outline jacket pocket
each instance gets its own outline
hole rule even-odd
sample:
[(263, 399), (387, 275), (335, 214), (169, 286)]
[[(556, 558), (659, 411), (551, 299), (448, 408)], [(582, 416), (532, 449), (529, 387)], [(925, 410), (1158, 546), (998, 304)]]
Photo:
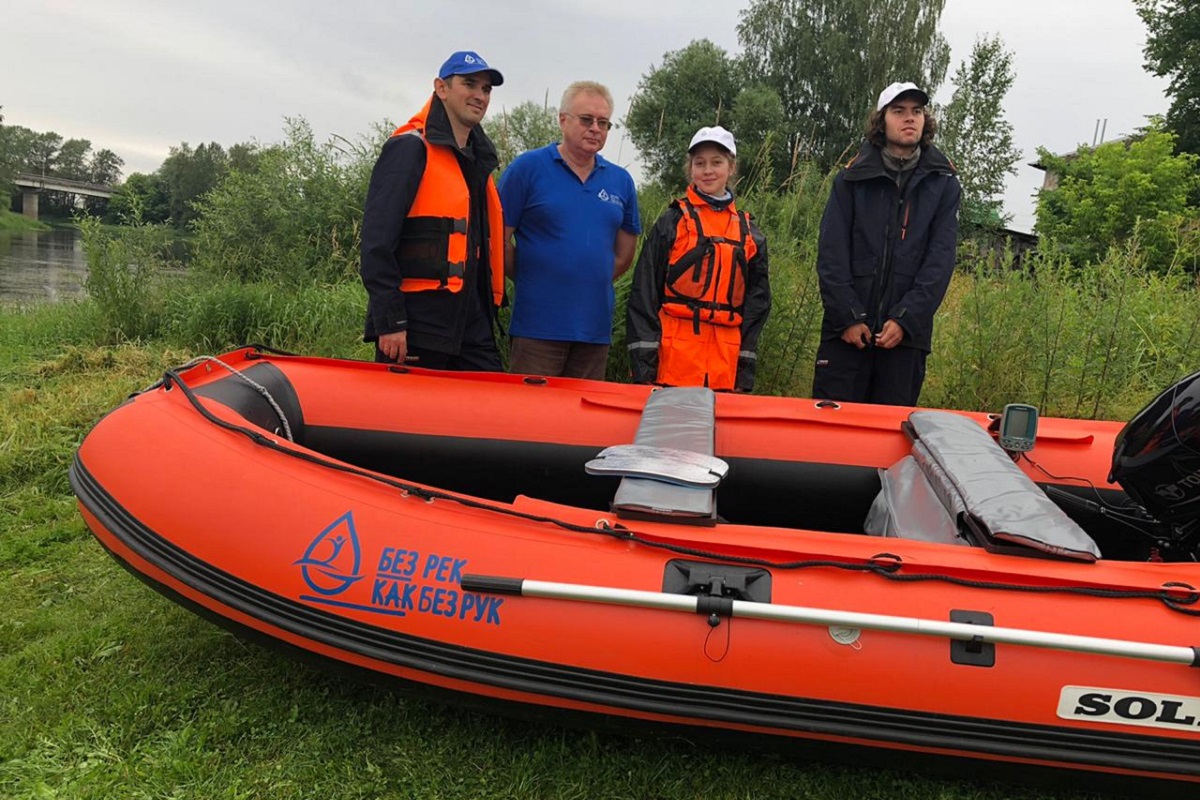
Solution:
[(920, 266), (920, 258), (912, 254), (897, 254), (893, 261), (893, 272), (898, 275), (915, 276)]
[(862, 277), (869, 277), (873, 275), (875, 271), (877, 260), (873, 255), (869, 257), (856, 259), (851, 264), (851, 274), (856, 280)]
[(852, 283), (856, 294), (864, 308), (869, 301), (875, 279), (877, 260), (874, 256), (854, 260), (851, 264)]

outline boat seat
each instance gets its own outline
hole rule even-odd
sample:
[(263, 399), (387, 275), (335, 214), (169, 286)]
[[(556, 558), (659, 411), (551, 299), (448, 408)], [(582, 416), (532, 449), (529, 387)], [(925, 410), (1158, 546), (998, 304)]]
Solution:
[(633, 444), (623, 444), (606, 448), (584, 465), (588, 474), (625, 476), (649, 478), (674, 484), (704, 488), (716, 488), (728, 472), (728, 464), (721, 459), (688, 450)]
[(868, 533), (956, 544), (975, 544), (993, 552), (1095, 562), (1101, 554), (1093, 539), (1046, 495), (1012, 460), (979, 424), (962, 415), (941, 411), (915, 411), (909, 416), (906, 428), (914, 440), (912, 454), (881, 474), (882, 489), (864, 525)]
[[(282, 370), (268, 362), (262, 362), (195, 389), (195, 394), (215, 400), (229, 407), (244, 417), (247, 422), (277, 435), (284, 435), (281, 413), (287, 422), (287, 430), (297, 444), (306, 444), (306, 431), (303, 412), (296, 390)], [(266, 399), (264, 392), (273, 399)]]
[[(647, 399), (633, 444), (653, 456), (625, 471), (615, 470), (596, 474), (623, 474), (611, 507), (618, 517), (636, 519), (669, 519), (675, 522), (713, 525), (716, 521), (716, 485), (720, 480), (710, 473), (706, 486), (678, 478), (699, 463), (703, 470), (717, 470), (722, 478), (728, 466), (714, 457), (715, 394), (710, 389), (702, 387), (671, 387), (656, 390)], [(686, 451), (675, 467), (670, 467), (670, 451)], [(655, 457), (659, 461), (650, 466)], [(656, 473), (656, 477), (644, 477)]]

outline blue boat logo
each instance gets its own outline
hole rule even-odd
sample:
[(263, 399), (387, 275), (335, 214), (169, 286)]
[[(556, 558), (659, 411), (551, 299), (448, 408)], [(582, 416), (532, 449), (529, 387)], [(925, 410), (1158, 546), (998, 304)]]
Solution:
[(325, 596), (341, 594), (365, 576), (359, 574), (361, 558), (360, 547), (351, 511), (347, 511), (314, 538), (304, 553), (294, 564), (300, 566), (303, 579), (313, 591)]

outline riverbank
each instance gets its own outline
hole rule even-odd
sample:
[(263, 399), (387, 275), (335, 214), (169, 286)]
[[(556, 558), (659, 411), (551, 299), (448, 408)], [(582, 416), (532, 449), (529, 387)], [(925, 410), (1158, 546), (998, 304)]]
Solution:
[(51, 231), (51, 226), (41, 221), (32, 220), (22, 215), (6, 210), (0, 210), (0, 234), (24, 231)]
[(159, 340), (138, 344), (95, 345), (98, 311), (91, 303), (70, 303), (21, 312), (0, 312), (0, 480), (0, 698), (0, 797), (300, 798), (659, 798), (669, 800), (703, 798), (963, 800), (1074, 798), (1079, 796), (939, 780), (870, 768), (817, 765), (762, 754), (702, 750), (685, 741), (576, 731), (520, 722), (413, 700), (318, 672), (232, 636), (154, 593), (121, 569), (87, 532), (70, 493), (65, 474), (77, 444), (93, 422), (128, 395), (197, 353)]

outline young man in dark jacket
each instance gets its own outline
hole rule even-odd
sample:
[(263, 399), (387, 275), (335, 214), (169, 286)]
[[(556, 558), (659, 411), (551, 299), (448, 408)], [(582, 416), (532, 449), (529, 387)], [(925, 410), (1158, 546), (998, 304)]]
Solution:
[(894, 83), (883, 90), (868, 124), (867, 140), (852, 161), (835, 178), (821, 224), (817, 264), (824, 316), (814, 375), (813, 398), (907, 406), (916, 405), (924, 378), (926, 358), (931, 348), (934, 315), (946, 292), (954, 268), (961, 189), (954, 165), (932, 144), (937, 122), (927, 114), (928, 95), (913, 83)]
[(502, 365), (492, 325), (503, 298), (503, 221), (498, 194), (491, 176), (498, 163), (496, 150), (479, 125), (488, 108), (492, 87), (502, 84), (503, 76), (472, 51), (455, 52), (441, 67), (429, 102), (385, 143), (373, 171), (366, 200), (361, 239), (361, 276), (369, 298), (363, 340), (376, 343), (376, 360), (440, 369), (501, 371)]

